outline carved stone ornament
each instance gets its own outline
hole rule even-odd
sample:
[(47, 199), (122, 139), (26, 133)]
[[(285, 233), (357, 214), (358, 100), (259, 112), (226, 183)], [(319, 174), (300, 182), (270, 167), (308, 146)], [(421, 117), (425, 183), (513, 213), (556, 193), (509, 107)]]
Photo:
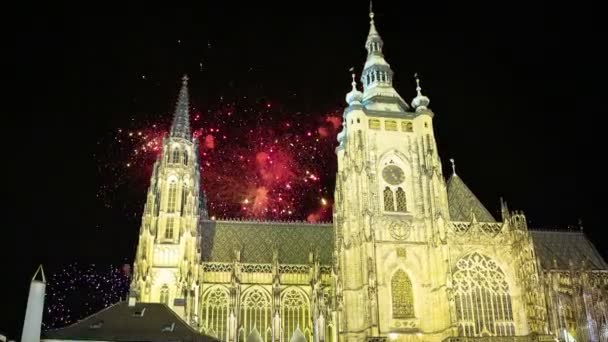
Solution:
[(404, 240), (408, 238), (411, 231), (411, 225), (409, 222), (399, 221), (392, 221), (388, 223), (388, 228), (391, 235), (395, 240)]

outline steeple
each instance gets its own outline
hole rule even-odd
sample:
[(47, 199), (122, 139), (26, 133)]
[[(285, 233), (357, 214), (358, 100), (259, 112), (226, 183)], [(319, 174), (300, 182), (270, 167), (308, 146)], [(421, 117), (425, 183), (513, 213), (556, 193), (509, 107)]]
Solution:
[(170, 134), (171, 137), (177, 137), (187, 139), (191, 139), (190, 125), (189, 106), (188, 83), (188, 78), (185, 74), (182, 79), (182, 86), (180, 91), (178, 100), (172, 123)]
[(349, 106), (354, 104), (358, 104), (358, 105), (362, 104), (360, 102), (362, 97), (362, 93), (357, 89), (357, 85), (355, 79), (355, 73), (352, 73), (352, 81), (351, 83), (352, 89), (346, 96), (346, 101)]
[(369, 15), (370, 21), (370, 29), (366, 40), (365, 47), (367, 51), (367, 57), (361, 77), (361, 81), (363, 85), (363, 100), (367, 108), (369, 100), (374, 100), (371, 102), (395, 103), (394, 99), (398, 100), (399, 107), (392, 106), (393, 108), (383, 106), (381, 110), (400, 111), (406, 111), (409, 107), (393, 87), (393, 72), (383, 55), (383, 41), (378, 32), (375, 25), (375, 15), (370, 1)]
[[(417, 95), (412, 101), (412, 107), (416, 109), (417, 113), (418, 112), (429, 109), (426, 107), (430, 104), (430, 99), (422, 94), (422, 89), (420, 85), (420, 79), (417, 73), (413, 76), (415, 76), (416, 83), (417, 87), (416, 86)], [(454, 169), (454, 173), (455, 175), (455, 171)]]

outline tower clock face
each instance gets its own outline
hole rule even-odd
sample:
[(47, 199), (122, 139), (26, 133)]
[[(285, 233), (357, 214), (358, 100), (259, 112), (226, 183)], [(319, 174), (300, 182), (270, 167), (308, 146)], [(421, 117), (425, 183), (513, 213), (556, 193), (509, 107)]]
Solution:
[(403, 170), (397, 166), (395, 165), (389, 165), (384, 168), (382, 172), (382, 176), (385, 182), (386, 182), (391, 185), (396, 185), (400, 184), (405, 180), (405, 176)]

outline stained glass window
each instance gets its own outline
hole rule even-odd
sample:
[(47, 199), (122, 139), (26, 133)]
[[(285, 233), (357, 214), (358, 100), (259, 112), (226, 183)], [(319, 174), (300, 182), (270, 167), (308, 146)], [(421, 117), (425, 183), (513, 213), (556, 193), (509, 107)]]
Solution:
[(187, 165), (188, 165), (188, 151), (184, 150), (183, 156), (184, 160), (184, 164)]
[(172, 162), (175, 163), (179, 163), (180, 155), (179, 150), (180, 149), (177, 148), (173, 149)]
[(264, 289), (257, 287), (252, 287), (245, 291), (241, 299), (240, 322), (244, 330), (244, 336), (249, 336), (250, 333), (255, 327), (263, 337), (268, 328), (271, 328), (272, 317), (271, 310), (271, 299), (269, 294)]
[(406, 273), (402, 270), (398, 270), (393, 276), (391, 283), (392, 306), (393, 312), (393, 318), (397, 318), (402, 319), (415, 317), (414, 312), (413, 302), (412, 285), (410, 280)]
[(384, 190), (384, 210), (387, 211), (395, 211), (393, 195), (393, 191), (388, 187), (387, 186)]
[(476, 253), (474, 253), (461, 259), (457, 262), (455, 271), (453, 275), (455, 296), (455, 307), (461, 336), (513, 336), (515, 332), (511, 302), (508, 285), (503, 272), (497, 264), (490, 258)]
[(404, 190), (400, 187), (399, 187), (396, 192), (396, 197), (397, 211), (400, 212), (406, 212), (407, 210), (406, 199), (406, 195)]
[(174, 229), (173, 230), (174, 222), (174, 218), (172, 217), (167, 217), (165, 231), (165, 238), (168, 239), (173, 239), (173, 235)]
[(167, 209), (169, 213), (175, 212), (176, 201), (177, 185), (175, 182), (173, 182), (169, 184), (168, 197), (168, 202)]
[[(311, 326), (310, 305), (308, 299), (301, 290), (292, 287), (283, 292), (281, 302), (284, 341), (289, 341), (295, 330), (299, 327), (302, 331)], [(306, 336), (308, 340), (311, 340), (311, 336)]]
[(201, 323), (206, 334), (216, 337), (224, 341), (228, 341), (227, 328), (229, 313), (229, 298), (227, 289), (222, 287), (217, 286), (210, 289), (203, 295), (203, 303), (201, 311)]

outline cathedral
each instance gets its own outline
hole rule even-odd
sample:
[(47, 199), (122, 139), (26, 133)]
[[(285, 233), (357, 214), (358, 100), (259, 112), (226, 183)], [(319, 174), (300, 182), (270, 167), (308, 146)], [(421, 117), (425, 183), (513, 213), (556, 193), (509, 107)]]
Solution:
[(320, 342), (365, 341), (568, 341), (608, 341), (608, 265), (582, 231), (539, 231), (529, 228), (524, 213), (510, 210), (502, 200), (501, 217), (494, 217), (469, 189), (452, 164), (452, 174), (444, 177), (433, 128), (434, 114), (417, 78), (417, 94), (409, 104), (393, 87), (393, 72), (383, 53), (383, 43), (370, 10), (370, 27), (365, 46), (368, 54), (358, 82), (353, 75), (352, 90), (347, 93), (342, 130), (338, 135), (335, 201), (332, 224), (209, 219), (201, 180), (197, 141), (190, 130), (188, 80), (184, 76), (170, 132), (163, 144), (163, 152), (155, 163), (141, 223), (129, 301), (164, 304), (194, 330), (224, 341)]

